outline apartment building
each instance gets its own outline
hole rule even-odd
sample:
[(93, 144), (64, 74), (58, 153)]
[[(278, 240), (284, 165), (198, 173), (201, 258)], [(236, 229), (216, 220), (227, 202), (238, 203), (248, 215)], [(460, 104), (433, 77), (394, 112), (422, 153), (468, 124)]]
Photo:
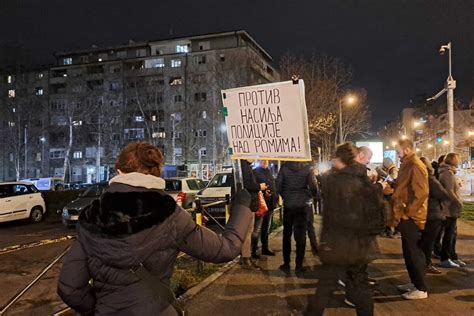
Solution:
[[(15, 99), (17, 103), (30, 96), (42, 101), (41, 106), (25, 107), (41, 118), (40, 131), (27, 130), (26, 139), (34, 137), (40, 139), (34, 150), (29, 143), (21, 145), (26, 136), (18, 134), (20, 148), (27, 147), (26, 172), (23, 165), (2, 157), (2, 169), (16, 170), (29, 176), (64, 176), (70, 181), (92, 182), (107, 179), (111, 171), (116, 157), (121, 148), (130, 141), (148, 141), (161, 148), (165, 155), (167, 170), (177, 169), (180, 174), (195, 174), (207, 178), (229, 161), (220, 90), (229, 88), (278, 81), (278, 74), (272, 65), (272, 57), (245, 31), (233, 31), (210, 34), (140, 42), (130, 41), (126, 44), (108, 47), (93, 47), (89, 49), (60, 52), (55, 53), (57, 64), (45, 70), (40, 82), (27, 82), (28, 93), (16, 91)], [(8, 103), (13, 98), (8, 98), (8, 74), (4, 74), (0, 89), (6, 93), (2, 100)], [(28, 154), (41, 149), (42, 153), (41, 160), (34, 165)], [(24, 161), (24, 149), (18, 151), (18, 161)], [(2, 173), (4, 179), (14, 178), (11, 171)], [(39, 75), (36, 71), (29, 74), (32, 78)], [(2, 133), (10, 130), (7, 124)]]

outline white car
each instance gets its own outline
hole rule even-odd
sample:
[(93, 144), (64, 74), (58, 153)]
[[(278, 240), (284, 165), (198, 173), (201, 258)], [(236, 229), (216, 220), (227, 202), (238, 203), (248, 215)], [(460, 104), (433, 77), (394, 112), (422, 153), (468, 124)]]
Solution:
[(44, 217), (46, 210), (44, 199), (39, 191), (32, 183), (16, 182), (9, 182), (5, 183), (0, 183), (0, 222), (4, 222), (23, 219), (29, 219), (33, 222), (40, 222)]
[[(233, 175), (232, 170), (229, 170), (216, 173), (209, 183), (206, 188), (200, 191), (196, 196), (200, 201), (202, 205), (213, 203), (219, 201), (226, 201), (226, 197), (229, 196), (230, 197), (231, 192), (231, 188), (233, 184)], [(208, 207), (206, 207), (207, 214), (220, 221), (225, 220), (225, 204), (219, 204), (219, 205)]]
[(186, 209), (191, 207), (195, 197), (198, 192), (205, 187), (204, 182), (200, 179), (195, 178), (191, 177), (176, 177), (165, 179), (166, 184), (165, 188), (165, 192), (174, 198), (178, 205), (179, 205)]

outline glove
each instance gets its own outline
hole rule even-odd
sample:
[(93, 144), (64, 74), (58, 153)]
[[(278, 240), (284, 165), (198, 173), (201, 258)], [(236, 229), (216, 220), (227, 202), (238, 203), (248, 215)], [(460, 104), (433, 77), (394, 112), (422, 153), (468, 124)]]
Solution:
[(238, 191), (234, 196), (232, 200), (232, 203), (237, 205), (241, 205), (246, 207), (249, 208), (251, 203), (251, 196), (249, 192), (245, 189)]

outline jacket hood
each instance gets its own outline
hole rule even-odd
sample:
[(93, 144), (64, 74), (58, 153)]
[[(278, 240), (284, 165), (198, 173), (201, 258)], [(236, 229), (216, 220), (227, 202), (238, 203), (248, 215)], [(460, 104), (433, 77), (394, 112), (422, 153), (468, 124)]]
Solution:
[(453, 166), (448, 164), (443, 163), (439, 166), (438, 171), (440, 174), (442, 173), (451, 171), (454, 174), (456, 174), (457, 170), (457, 168)]
[(354, 163), (356, 164), (349, 165), (342, 169), (338, 170), (339, 173), (348, 174), (350, 174), (361, 177), (367, 177), (367, 168), (365, 165), (358, 163)]
[(296, 172), (309, 167), (308, 166), (308, 165), (304, 163), (298, 162), (290, 161), (285, 163), (285, 165), (291, 170)]
[(120, 183), (129, 185), (135, 187), (140, 187), (148, 189), (159, 189), (161, 190), (165, 188), (166, 183), (164, 179), (152, 175), (135, 172), (131, 172), (133, 173), (128, 173), (115, 176), (109, 182), (109, 184), (116, 183)]

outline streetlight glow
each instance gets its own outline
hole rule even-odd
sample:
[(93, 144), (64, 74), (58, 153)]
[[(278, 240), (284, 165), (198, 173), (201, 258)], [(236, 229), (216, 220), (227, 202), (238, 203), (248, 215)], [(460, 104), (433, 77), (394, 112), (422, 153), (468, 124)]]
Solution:
[(396, 141), (392, 141), (392, 146), (395, 147), (397, 143)]
[(474, 136), (474, 131), (468, 131), (468, 136)]
[(428, 144), (427, 146), (428, 148), (432, 148), (434, 146), (432, 144)]
[(404, 140), (408, 138), (407, 137), (406, 135), (402, 135), (402, 137), (400, 137)]
[(422, 124), (420, 122), (416, 121), (415, 120), (414, 125), (415, 128), (420, 126)]

